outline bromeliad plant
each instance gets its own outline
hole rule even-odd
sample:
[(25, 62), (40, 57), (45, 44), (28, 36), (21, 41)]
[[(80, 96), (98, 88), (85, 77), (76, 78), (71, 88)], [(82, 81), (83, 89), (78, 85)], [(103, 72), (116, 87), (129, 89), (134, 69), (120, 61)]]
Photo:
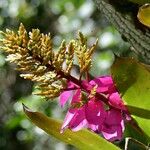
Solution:
[[(1, 47), (4, 51), (8, 53), (7, 60), (18, 65), (17, 70), (22, 71), (21, 77), (31, 80), (37, 83), (38, 92), (34, 93), (35, 94), (47, 97), (47, 98), (52, 99), (60, 96), (60, 100), (59, 102), (62, 108), (66, 103), (66, 102), (70, 101), (70, 108), (69, 108), (64, 121), (60, 130), (62, 134), (58, 136), (53, 133), (53, 129), (48, 130), (43, 124), (37, 122), (38, 119), (43, 120), (47, 126), (48, 121), (39, 114), (35, 114), (29, 110), (25, 107), (24, 107), (26, 114), (30, 117), (33, 122), (46, 131), (51, 134), (60, 139), (62, 135), (69, 131), (63, 131), (68, 128), (74, 131), (77, 131), (83, 128), (86, 128), (102, 136), (106, 139), (110, 141), (114, 141), (122, 139), (125, 128), (125, 122), (132, 122), (132, 118), (129, 113), (126, 106), (125, 106), (111, 75), (90, 78), (89, 71), (91, 67), (91, 57), (97, 45), (97, 41), (90, 47), (87, 46), (87, 40), (85, 36), (80, 32), (78, 34), (78, 38), (75, 40), (71, 40), (68, 45), (63, 41), (59, 47), (58, 51), (54, 51), (53, 46), (52, 39), (50, 34), (46, 35), (41, 33), (38, 29), (34, 29), (28, 34), (26, 30), (22, 24), (21, 24), (17, 33), (11, 30), (6, 29), (6, 32), (1, 32), (3, 38), (1, 41), (2, 45)], [(79, 79), (73, 76), (71, 72), (75, 65), (74, 62), (74, 57), (77, 58), (80, 71), (80, 75)], [(75, 144), (74, 145), (81, 149), (83, 148)], [(35, 115), (35, 118), (32, 116)]]

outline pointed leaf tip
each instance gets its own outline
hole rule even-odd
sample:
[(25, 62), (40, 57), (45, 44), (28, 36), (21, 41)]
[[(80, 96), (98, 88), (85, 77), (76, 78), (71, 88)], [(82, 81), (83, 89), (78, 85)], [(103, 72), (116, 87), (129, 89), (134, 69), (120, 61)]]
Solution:
[(28, 112), (35, 112), (33, 111), (29, 108), (23, 103), (22, 102), (23, 109), (26, 115)]

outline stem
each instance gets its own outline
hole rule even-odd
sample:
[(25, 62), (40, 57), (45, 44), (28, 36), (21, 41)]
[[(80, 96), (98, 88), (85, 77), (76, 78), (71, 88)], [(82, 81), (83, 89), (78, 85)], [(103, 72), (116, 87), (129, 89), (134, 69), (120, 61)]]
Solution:
[[(86, 88), (83, 87), (82, 83), (83, 82), (70, 75), (65, 75), (64, 72), (60, 71), (59, 70), (58, 75), (59, 75), (63, 78), (68, 79), (66, 80), (70, 81), (74, 83), (82, 89), (80, 90), (82, 90), (87, 93), (90, 93), (91, 91), (86, 89)], [(109, 105), (108, 103), (108, 99), (103, 95), (99, 93), (96, 93), (96, 97), (102, 101), (106, 104)]]
[(89, 75), (88, 71), (85, 72), (86, 78), (86, 79), (89, 83)]
[[(60, 78), (64, 78), (68, 80), (66, 81), (71, 81), (72, 82), (78, 86), (79, 86), (80, 89), (85, 92), (89, 94), (90, 94), (91, 91), (86, 89), (83, 85), (81, 80), (79, 78), (79, 80), (69, 74), (66, 75), (63, 71), (61, 71), (61, 70), (57, 72), (57, 74)], [(111, 107), (113, 107), (108, 103), (108, 99), (103, 95), (99, 93), (96, 93), (95, 95), (97, 98), (98, 99), (102, 101), (107, 105)], [(56, 70), (55, 67), (50, 64), (48, 64), (45, 66), (49, 69), (47, 70), (53, 71), (51, 70)], [(42, 62), (41, 58), (37, 57), (39, 58), (35, 58), (37, 59), (41, 62)], [(120, 110), (122, 109), (116, 108), (114, 108)]]
[(68, 91), (80, 89), (80, 88), (75, 87), (73, 88), (68, 88), (62, 90), (67, 91)]
[[(67, 81), (70, 81), (74, 83), (78, 86), (80, 87), (80, 89), (88, 93), (92, 92), (91, 91), (86, 89), (86, 88), (83, 87), (82, 82), (82, 80), (81, 82), (79, 78), (79, 80), (69, 74), (67, 75), (62, 71), (61, 70), (57, 72), (57, 75), (63, 78), (67, 79)], [(99, 93), (96, 93), (96, 97), (102, 101), (106, 104), (109, 105), (108, 100), (105, 96)], [(53, 71), (51, 70), (56, 70), (54, 66), (48, 63), (46, 66), (48, 69), (48, 70)], [(36, 59), (42, 63), (43, 60), (41, 58), (37, 57), (34, 59)]]
[[(85, 92), (89, 94), (90, 94), (91, 91), (86, 89), (84, 86), (83, 88), (82, 81), (79, 80), (69, 74), (69, 75), (64, 74), (64, 72), (60, 71), (59, 70), (58, 75), (61, 77), (67, 79), (67, 80), (72, 82), (78, 86), (79, 86), (80, 89)], [(114, 108), (113, 106), (108, 103), (108, 98), (107, 98), (102, 94), (96, 92), (95, 97), (96, 95), (97, 99), (101, 100), (103, 102), (111, 108), (113, 107)], [(128, 114), (128, 111), (124, 110), (121, 111), (126, 112), (124, 113)], [(115, 107), (115, 109), (120, 110), (122, 109), (120, 109)]]

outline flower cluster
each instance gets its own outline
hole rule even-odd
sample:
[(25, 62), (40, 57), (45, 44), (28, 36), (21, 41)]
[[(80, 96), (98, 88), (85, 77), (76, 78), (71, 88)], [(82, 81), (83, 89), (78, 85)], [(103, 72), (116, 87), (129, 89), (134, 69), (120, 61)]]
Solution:
[[(94, 79), (89, 82), (85, 80), (80, 80), (84, 74), (88, 78), (88, 73), (91, 67), (92, 63), (91, 57), (97, 45), (97, 41), (90, 47), (87, 46), (87, 39), (80, 31), (78, 34), (78, 38), (75, 40), (71, 40), (68, 45), (63, 40), (57, 52), (53, 50), (53, 42), (50, 34), (45, 34), (41, 33), (39, 29), (33, 29), (29, 34), (21, 23), (18, 31), (16, 34), (14, 31), (6, 29), (6, 32), (0, 32), (4, 38), (0, 40), (0, 48), (4, 50), (7, 54), (8, 52), (7, 60), (14, 63), (19, 67), (16, 69), (22, 72), (21, 77), (32, 80), (37, 83), (37, 88), (39, 92), (36, 92), (37, 95), (41, 95), (51, 99), (60, 96), (60, 103), (62, 108), (68, 100), (70, 100), (71, 106), (68, 111), (61, 130), (63, 132), (67, 128), (77, 131), (85, 127), (97, 133), (101, 134), (108, 140), (112, 141), (121, 139), (124, 129), (124, 121), (130, 119), (128, 112), (122, 101), (118, 92), (114, 84), (111, 76), (105, 76), (99, 77)], [(80, 72), (80, 76), (79, 80), (71, 75), (71, 71), (77, 63), (74, 63), (74, 57), (78, 58), (77, 59)]]
[[(68, 91), (67, 90), (62, 92), (60, 96), (60, 105), (63, 107), (68, 100), (70, 100), (71, 106), (68, 111), (65, 118), (64, 122), (62, 126), (61, 131), (62, 132), (67, 128), (69, 128), (74, 131), (77, 131), (83, 128), (87, 128), (95, 132), (103, 135), (106, 140), (112, 141), (117, 140), (121, 140), (123, 134), (124, 128), (124, 122), (125, 120), (129, 120), (131, 119), (129, 114), (114, 84), (111, 76), (103, 76), (94, 79), (89, 82), (85, 81), (86, 80), (81, 81), (81, 86), (79, 86), (71, 82), (68, 82)], [(97, 94), (101, 94), (105, 96), (108, 101), (104, 103), (102, 99)], [(75, 89), (73, 90), (69, 90), (70, 89)]]

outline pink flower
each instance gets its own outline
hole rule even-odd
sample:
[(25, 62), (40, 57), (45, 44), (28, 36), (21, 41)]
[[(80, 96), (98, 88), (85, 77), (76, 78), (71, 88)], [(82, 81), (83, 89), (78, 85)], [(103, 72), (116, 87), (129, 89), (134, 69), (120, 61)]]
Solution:
[(122, 136), (124, 129), (124, 121), (120, 110), (112, 109), (111, 109), (107, 111), (107, 113), (105, 121), (104, 120), (103, 125), (101, 129), (100, 129), (102, 133), (105, 138), (106, 139), (110, 141), (119, 140), (123, 139), (122, 138)]
[(98, 125), (100, 126), (103, 122), (105, 118), (106, 113), (104, 107), (103, 103), (100, 101), (94, 98), (93, 98), (89, 100), (85, 106), (85, 112), (86, 118), (87, 120), (90, 125)]
[(102, 77), (95, 78), (95, 79), (90, 81), (89, 84), (89, 85), (91, 88), (89, 88), (91, 91), (92, 87), (90, 86), (93, 86), (98, 85), (97, 92), (97, 93), (101, 93), (106, 94), (106, 95), (108, 98), (108, 100), (109, 104), (116, 108), (124, 110), (126, 110), (126, 109), (121, 98), (120, 97), (120, 96), (116, 88), (114, 82), (113, 84), (113, 80), (111, 76), (100, 76)]
[(105, 94), (112, 93), (114, 90), (115, 92), (115, 87), (111, 76), (100, 76), (102, 77), (95, 78), (95, 79), (90, 81), (89, 84), (95, 86), (97, 84), (98, 85), (97, 92), (100, 93), (107, 93)]
[[(86, 124), (85, 118), (85, 114), (84, 109), (86, 107), (81, 107), (77, 108), (70, 108), (68, 111), (63, 124), (61, 130), (61, 132), (63, 132), (65, 128), (69, 128), (73, 130), (73, 131), (77, 131), (84, 127)], [(74, 105), (79, 103), (81, 100), (80, 98), (81, 94), (81, 90), (79, 89), (80, 90), (76, 90), (74, 95), (73, 96), (71, 103), (73, 105), (74, 103)]]
[[(61, 107), (64, 107), (65, 103), (69, 100), (70, 97), (71, 99), (73, 92), (69, 90), (70, 91), (63, 91), (60, 95), (60, 101), (59, 102)], [(73, 82), (68, 82), (68, 86), (67, 87), (68, 89), (76, 87), (75, 86), (75, 84), (71, 83)]]
[[(62, 132), (67, 128), (69, 128), (74, 131), (77, 131), (83, 128), (87, 128), (95, 132), (103, 135), (106, 140), (112, 141), (117, 140), (121, 140), (124, 130), (124, 117), (122, 116), (122, 112), (125, 112), (126, 118), (130, 118), (129, 114), (126, 113), (127, 111), (126, 107), (125, 107), (121, 98), (114, 84), (111, 76), (102, 76), (90, 81), (91, 82), (83, 81), (81, 83), (81, 88), (73, 91), (65, 91), (61, 93), (60, 98), (60, 103), (62, 107), (63, 107), (66, 102), (70, 99), (71, 101), (71, 106), (68, 111), (65, 118), (64, 122), (62, 126), (61, 131)], [(89, 97), (90, 91), (95, 87), (96, 87), (96, 91), (97, 93), (105, 95), (106, 98), (107, 96), (109, 106), (107, 106), (107, 110), (105, 109), (105, 105), (102, 101), (101, 99), (97, 99), (97, 97), (93, 95), (93, 97)], [(82, 98), (82, 90), (86, 91), (87, 93), (87, 98)], [(73, 87), (77, 87), (76, 85), (71, 82), (68, 83), (68, 88)]]
[[(88, 101), (88, 103), (78, 108), (70, 108), (68, 111), (61, 129), (61, 132), (63, 132), (65, 128), (69, 128), (73, 130), (73, 131), (77, 131), (83, 128), (83, 127), (90, 128), (90, 127), (92, 128), (96, 126), (98, 131), (98, 126), (100, 126), (104, 120), (105, 118), (105, 111), (102, 103), (100, 102), (102, 101), (97, 101), (94, 99), (92, 99)], [(81, 102), (80, 97), (81, 91), (79, 90), (78, 89), (73, 97), (71, 104), (77, 104)]]

